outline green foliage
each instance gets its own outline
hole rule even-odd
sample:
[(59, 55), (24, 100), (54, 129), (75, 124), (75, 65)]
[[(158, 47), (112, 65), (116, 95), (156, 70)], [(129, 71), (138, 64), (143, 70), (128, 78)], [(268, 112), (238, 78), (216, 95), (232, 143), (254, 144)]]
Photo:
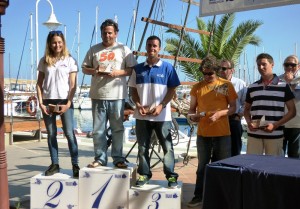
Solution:
[[(235, 13), (230, 13), (222, 16), (218, 23), (214, 23), (210, 19), (207, 24), (202, 19), (197, 17), (197, 26), (199, 30), (210, 31), (214, 28), (214, 32), (210, 40), (210, 36), (199, 34), (199, 41), (194, 38), (190, 33), (185, 33), (183, 37), (181, 48), (179, 56), (199, 59), (203, 59), (208, 53), (209, 47), (210, 47), (209, 53), (220, 59), (227, 59), (232, 60), (236, 65), (240, 56), (247, 45), (259, 46), (261, 39), (253, 33), (263, 24), (261, 21), (250, 20), (242, 22), (235, 29), (234, 27)], [(198, 81), (202, 76), (198, 69), (200, 64), (196, 63), (186, 62), (181, 61), (179, 64), (180, 69), (190, 81)], [(180, 30), (174, 29), (168, 29), (167, 32), (175, 35), (175, 37), (166, 39), (166, 46), (164, 50), (174, 56), (177, 54), (177, 50), (179, 46), (180, 34)]]

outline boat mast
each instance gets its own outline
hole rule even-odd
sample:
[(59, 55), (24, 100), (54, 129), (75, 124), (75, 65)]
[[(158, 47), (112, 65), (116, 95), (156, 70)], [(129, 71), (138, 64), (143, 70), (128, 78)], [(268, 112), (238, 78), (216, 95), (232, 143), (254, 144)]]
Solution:
[(80, 11), (78, 11), (78, 32), (77, 36), (78, 34), (77, 39), (78, 37), (77, 41), (78, 39), (77, 46), (77, 62), (79, 62), (79, 60), (80, 56), (79, 58), (80, 52)]
[(96, 10), (95, 25), (95, 44), (99, 43), (98, 42), (97, 40), (98, 36), (98, 18), (99, 8), (100, 7), (96, 6)]
[[(114, 15), (114, 20), (117, 24), (118, 23), (118, 19), (117, 15)], [(116, 37), (116, 42), (118, 42), (117, 38)]]
[(244, 72), (244, 82), (246, 82), (247, 84), (246, 77), (246, 53), (244, 50), (244, 70), (243, 68)]
[(241, 79), (241, 56), (239, 57), (238, 68), (238, 78)]
[(31, 62), (30, 66), (31, 70), (31, 78), (30, 91), (34, 91), (33, 78), (34, 71), (33, 54), (33, 28), (32, 30), (33, 26), (32, 28), (33, 24), (32, 14), (33, 15), (31, 12), (30, 17), (30, 48)]
[(134, 8), (133, 13), (133, 25), (134, 23), (133, 33), (131, 45), (131, 50), (135, 50), (135, 33), (136, 19), (136, 11)]
[(66, 41), (67, 39), (67, 27), (68, 26), (64, 25), (64, 35)]
[(258, 72), (256, 66), (257, 66), (256, 63), (257, 52), (257, 48), (255, 45), (255, 54), (253, 62), (255, 64), (253, 65), (254, 67), (253, 71), (254, 69), (254, 83), (257, 79), (258, 81)]
[[(78, 18), (77, 33), (77, 61), (79, 64), (80, 55), (79, 57), (80, 53), (80, 11), (78, 11)], [(79, 95), (81, 91), (81, 87), (80, 90), (80, 92), (76, 94), (77, 96), (77, 102), (78, 100), (78, 99), (80, 95)], [(77, 82), (78, 85), (78, 75), (76, 76)]]

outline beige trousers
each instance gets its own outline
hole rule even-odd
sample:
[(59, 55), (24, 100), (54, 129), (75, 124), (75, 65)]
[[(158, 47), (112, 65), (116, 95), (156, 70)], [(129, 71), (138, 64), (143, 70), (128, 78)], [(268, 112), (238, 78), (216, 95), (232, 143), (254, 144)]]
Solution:
[(283, 156), (283, 148), (282, 150), (283, 144), (283, 138), (275, 139), (270, 139), (256, 138), (248, 136), (247, 146), (247, 154), (261, 154), (279, 156)]

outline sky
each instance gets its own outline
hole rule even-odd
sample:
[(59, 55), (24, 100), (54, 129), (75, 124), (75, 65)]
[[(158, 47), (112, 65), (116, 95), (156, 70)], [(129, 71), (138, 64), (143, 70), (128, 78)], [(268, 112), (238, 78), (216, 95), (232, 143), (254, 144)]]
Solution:
[[(105, 19), (117, 19), (119, 26), (118, 42), (121, 42), (129, 46), (133, 45), (132, 50), (137, 50), (140, 43), (146, 22), (141, 21), (141, 17), (148, 17), (151, 7), (152, 1), (148, 0), (140, 0), (137, 16), (134, 44), (131, 44), (133, 23), (131, 24), (134, 9), (136, 9), (138, 0), (87, 0), (83, 1), (75, 0), (51, 0), (54, 13), (58, 21), (63, 24), (56, 29), (66, 32), (67, 46), (73, 57), (77, 59), (79, 65), (80, 66), (91, 43), (96, 44), (96, 37), (92, 37), (97, 18), (98, 24), (97, 42), (101, 41), (99, 27)], [(44, 53), (46, 39), (49, 29), (41, 23), (48, 21), (51, 11), (51, 7), (48, 0), (11, 0), (5, 14), (1, 19), (2, 26), (1, 31), (1, 35), (5, 40), (4, 69), (4, 78), (36, 79), (36, 42), (35, 31), (36, 3), (38, 2), (37, 8), (38, 18), (39, 60)], [(262, 21), (263, 25), (254, 33), (261, 38), (262, 44), (258, 47), (248, 46), (240, 59), (240, 65), (235, 67), (237, 76), (250, 83), (257, 79), (258, 75), (255, 69), (255, 59), (256, 55), (263, 52), (271, 54), (275, 60), (274, 72), (279, 74), (283, 71), (282, 67), (282, 63), (285, 57), (292, 54), (299, 55), (300, 35), (300, 29), (299, 25), (300, 15), (300, 4), (240, 12), (236, 12), (235, 26), (242, 22), (250, 19)], [(152, 19), (159, 19), (163, 17), (163, 21), (171, 24), (182, 25), (187, 11), (187, 3), (177, 0), (164, 0), (162, 1), (156, 0), (161, 3), (163, 10), (157, 11), (156, 6), (153, 12)], [(159, 35), (163, 34), (163, 41), (171, 35), (164, 32), (168, 28), (149, 24), (145, 39), (152, 34)], [(187, 27), (196, 29), (196, 17), (199, 17), (199, 7), (191, 5), (187, 22)], [(83, 76), (79, 66), (78, 84), (90, 84), (90, 76)], [(186, 80), (185, 74), (178, 71), (181, 81)], [(213, 15), (208, 17), (202, 17), (206, 22), (213, 19)], [(137, 62), (143, 62), (146, 57), (139, 57)], [(99, 7), (98, 16), (96, 19), (96, 7)], [(216, 15), (216, 22), (220, 19), (221, 15)], [(140, 51), (146, 51), (143, 43)], [(165, 60), (172, 64), (175, 62), (171, 60)], [(32, 27), (30, 23), (30, 16), (32, 16)], [(78, 27), (80, 36), (78, 36)], [(158, 18), (154, 17), (158, 14)]]

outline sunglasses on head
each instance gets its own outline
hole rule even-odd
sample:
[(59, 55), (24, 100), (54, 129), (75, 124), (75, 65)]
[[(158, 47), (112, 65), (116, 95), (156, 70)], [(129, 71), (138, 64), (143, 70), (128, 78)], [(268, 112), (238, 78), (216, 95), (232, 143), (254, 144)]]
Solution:
[(62, 31), (56, 30), (58, 31), (50, 31), (49, 34), (54, 35), (59, 35), (63, 34)]
[(206, 72), (208, 73), (202, 72), (203, 75), (205, 76), (206, 75), (211, 76), (216, 73), (212, 72)]

